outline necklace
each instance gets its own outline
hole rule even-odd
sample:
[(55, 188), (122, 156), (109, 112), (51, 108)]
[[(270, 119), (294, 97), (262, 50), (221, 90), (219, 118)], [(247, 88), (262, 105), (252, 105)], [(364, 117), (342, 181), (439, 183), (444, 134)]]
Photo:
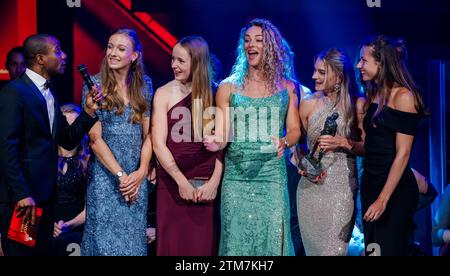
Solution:
[(337, 99), (336, 99), (333, 101), (329, 98), (327, 96), (323, 95), (323, 98), (324, 106), (330, 110), (329, 112), (331, 112), (335, 110), (337, 105)]

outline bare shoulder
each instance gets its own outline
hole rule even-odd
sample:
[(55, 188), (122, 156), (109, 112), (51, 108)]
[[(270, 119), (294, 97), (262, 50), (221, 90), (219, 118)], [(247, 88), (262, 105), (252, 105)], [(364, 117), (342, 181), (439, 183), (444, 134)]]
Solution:
[(303, 103), (308, 106), (310, 106), (315, 105), (321, 96), (321, 94), (319, 92), (315, 92), (305, 96), (302, 100), (302, 104)]
[(300, 112), (305, 115), (308, 116), (313, 110), (317, 103), (320, 96), (318, 92), (305, 96), (301, 101), (300, 104)]
[(171, 95), (171, 93), (176, 86), (176, 82), (174, 81), (172, 81), (158, 88), (155, 93), (154, 97), (154, 101), (158, 103), (159, 104), (163, 104), (167, 105)]
[(175, 80), (173, 80), (160, 87), (166, 90), (173, 90), (175, 88), (179, 87), (179, 82)]
[(289, 92), (290, 93), (295, 93), (296, 86), (294, 82), (289, 80), (283, 80), (283, 84), (285, 87)]
[(284, 87), (288, 90), (289, 96), (292, 101), (296, 103), (295, 104), (297, 107), (298, 99), (298, 95), (297, 90), (296, 92), (297, 87), (294, 82), (287, 80), (286, 79), (283, 83)]
[(404, 87), (399, 87), (401, 88), (398, 88), (393, 97), (392, 102), (394, 108), (400, 111), (413, 113), (417, 113), (417, 111), (415, 107), (415, 96), (413, 92), (412, 92), (408, 89)]
[(230, 79), (232, 78), (225, 78), (220, 84), (217, 92), (216, 95), (217, 98), (226, 98), (230, 96), (232, 92), (236, 90), (236, 86), (234, 82)]
[(221, 81), (220, 85), (219, 83), (219, 88), (223, 88), (229, 90), (233, 90), (237, 88), (235, 81), (230, 77), (227, 78)]

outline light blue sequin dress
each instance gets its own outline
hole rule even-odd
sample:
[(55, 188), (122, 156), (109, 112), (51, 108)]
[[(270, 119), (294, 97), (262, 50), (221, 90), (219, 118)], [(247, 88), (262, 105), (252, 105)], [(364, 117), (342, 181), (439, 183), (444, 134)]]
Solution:
[[(225, 158), (225, 170), (221, 193), (221, 235), (219, 255), (238, 256), (265, 256), (294, 255), (290, 232), (290, 216), (286, 166), (284, 158), (279, 159), (275, 151), (270, 152), (270, 148), (275, 149), (271, 140), (261, 139), (267, 134), (282, 137), (289, 100), (288, 90), (283, 90), (269, 97), (261, 98), (252, 98), (236, 93), (231, 94), (230, 106), (234, 108), (234, 142), (230, 143)], [(249, 116), (243, 116), (242, 112), (247, 112)], [(254, 111), (258, 114), (258, 118), (254, 117)], [(246, 130), (243, 135), (242, 129)]]
[[(146, 179), (141, 185), (137, 201), (131, 206), (125, 201), (119, 189), (119, 182), (116, 176), (104, 167), (100, 161), (92, 153), (88, 168), (88, 176), (86, 221), (81, 248), (81, 255), (90, 256), (147, 256), (147, 239), (146, 234), (147, 220), (148, 188)], [(129, 174), (138, 169), (140, 164), (141, 149), (143, 144), (142, 135), (143, 128), (141, 124), (133, 124), (130, 119), (132, 114), (132, 107), (127, 105), (123, 114), (117, 116), (113, 110), (109, 111), (104, 110), (96, 111), (102, 126), (102, 137), (112, 152), (114, 156), (124, 171)], [(143, 94), (149, 105), (149, 110), (143, 115), (150, 118), (150, 112), (152, 93), (152, 81), (146, 76)], [(83, 103), (87, 91), (86, 87), (83, 91)], [(93, 80), (96, 84), (101, 82), (95, 76)]]

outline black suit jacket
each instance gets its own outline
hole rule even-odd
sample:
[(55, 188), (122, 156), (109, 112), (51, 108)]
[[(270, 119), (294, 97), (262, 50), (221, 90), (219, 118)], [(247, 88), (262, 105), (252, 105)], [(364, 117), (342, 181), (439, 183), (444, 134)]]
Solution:
[(96, 122), (98, 118), (93, 118), (83, 111), (74, 123), (70, 126), (63, 116), (55, 98), (55, 112), (53, 128), (53, 132), (50, 131), (46, 102), (40, 91), (25, 73), (21, 78), (11, 82), (0, 91), (0, 203), (14, 203), (27, 197), (32, 197), (37, 204), (49, 202), (56, 188), (57, 174), (58, 144), (69, 150), (75, 148), (83, 137)]

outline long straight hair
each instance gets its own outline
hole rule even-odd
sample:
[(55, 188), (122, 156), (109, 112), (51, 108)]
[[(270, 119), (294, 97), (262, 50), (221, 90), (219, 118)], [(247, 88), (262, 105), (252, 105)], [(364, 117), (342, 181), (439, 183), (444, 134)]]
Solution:
[(424, 115), (428, 114), (418, 88), (411, 75), (406, 65), (407, 56), (407, 52), (404, 40), (400, 39), (395, 40), (387, 36), (380, 35), (376, 37), (372, 37), (365, 41), (360, 48), (365, 47), (370, 47), (372, 50), (372, 55), (377, 62), (379, 62), (380, 66), (375, 80), (364, 82), (360, 73), (358, 73), (358, 79), (361, 83), (369, 100), (366, 102), (365, 109), (366, 111), (372, 101), (378, 96), (380, 100), (380, 103), (372, 119), (378, 116), (381, 111), (386, 104), (391, 94), (392, 89), (395, 83), (406, 88), (414, 94), (415, 100), (415, 108), (420, 115)]
[[(189, 80), (192, 82), (192, 106), (191, 110), (192, 114), (192, 127), (194, 131), (194, 137), (202, 137), (202, 131), (206, 125), (211, 121), (203, 118), (203, 111), (213, 105), (213, 97), (211, 84), (211, 69), (210, 54), (208, 44), (205, 39), (199, 36), (188, 36), (183, 38), (179, 41), (179, 45), (185, 49), (189, 54), (191, 58), (191, 64)], [(195, 119), (202, 118), (201, 122)]]
[[(132, 63), (128, 72), (126, 80), (130, 98), (130, 102), (133, 112), (131, 118), (130, 118), (133, 123), (139, 123), (143, 120), (143, 115), (149, 108), (147, 103), (142, 93), (144, 85), (144, 70), (142, 46), (137, 34), (134, 30), (126, 28), (120, 28), (114, 31), (113, 31), (110, 37), (117, 34), (122, 34), (127, 36), (135, 47), (132, 49), (138, 53), (138, 58)], [(108, 64), (108, 58), (105, 54), (101, 67), (101, 71), (102, 91), (103, 95), (106, 95), (102, 107), (109, 111), (116, 108), (116, 114), (119, 115), (123, 114), (125, 107), (124, 103), (121, 97), (119, 96), (117, 83), (113, 71)]]
[(354, 71), (353, 66), (348, 55), (341, 50), (334, 48), (325, 51), (316, 56), (315, 61), (320, 60), (324, 62), (326, 70), (326, 82), (328, 79), (328, 67), (342, 80), (339, 85), (339, 89), (337, 89), (336, 106), (337, 109), (341, 115), (343, 124), (339, 130), (340, 133), (348, 138), (354, 138), (356, 127), (356, 114), (354, 102), (355, 94), (355, 88)]

